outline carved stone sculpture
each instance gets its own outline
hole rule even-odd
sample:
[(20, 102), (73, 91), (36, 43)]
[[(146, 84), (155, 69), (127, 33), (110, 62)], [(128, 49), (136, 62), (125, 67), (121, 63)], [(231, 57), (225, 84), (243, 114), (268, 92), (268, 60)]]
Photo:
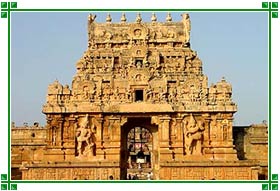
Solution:
[(76, 131), (77, 146), (78, 156), (88, 156), (89, 154), (93, 154), (93, 147), (95, 143), (95, 138), (96, 128), (94, 127), (90, 127), (88, 116), (87, 114), (80, 122), (76, 130)]
[(185, 122), (184, 127), (184, 134), (185, 142), (184, 147), (185, 145), (185, 151), (187, 155), (198, 154), (202, 154), (201, 151), (202, 148), (201, 145), (203, 137), (203, 132), (204, 128), (202, 125), (201, 121), (197, 122), (196, 121), (192, 115), (191, 115), (189, 121)]

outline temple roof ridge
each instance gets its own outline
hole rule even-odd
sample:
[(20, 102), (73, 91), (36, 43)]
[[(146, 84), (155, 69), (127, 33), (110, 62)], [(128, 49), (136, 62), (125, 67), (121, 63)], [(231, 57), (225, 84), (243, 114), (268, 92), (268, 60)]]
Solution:
[[(135, 17), (135, 19), (131, 18), (131, 19), (129, 22), (125, 13), (122, 13), (120, 17), (118, 18), (116, 18), (112, 17), (110, 13), (107, 13), (107, 14), (106, 18), (102, 21), (98, 22), (96, 21), (97, 15), (90, 13), (88, 16), (88, 21), (89, 23), (100, 24), (118, 24), (123, 23), (130, 24), (137, 23), (142, 24), (155, 23), (179, 23), (183, 21), (187, 20), (190, 18), (188, 13), (185, 13), (181, 14), (181, 19), (177, 20), (174, 20), (171, 13), (169, 12), (168, 11), (165, 17), (164, 16), (158, 17), (156, 13), (154, 12), (150, 13), (151, 17), (150, 16), (150, 20), (146, 20), (144, 21), (142, 17), (142, 13), (140, 12), (138, 12)], [(149, 13), (144, 13), (147, 14)]]

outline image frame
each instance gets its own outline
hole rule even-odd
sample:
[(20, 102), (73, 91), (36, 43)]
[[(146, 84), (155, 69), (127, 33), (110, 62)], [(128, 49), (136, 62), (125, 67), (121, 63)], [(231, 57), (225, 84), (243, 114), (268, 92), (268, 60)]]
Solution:
[(268, 85), (268, 180), (198, 180), (200, 181), (192, 180), (175, 180), (169, 181), (163, 180), (145, 181), (141, 181), (141, 183), (211, 183), (226, 183), (228, 184), (235, 183), (241, 184), (254, 183), (261, 184), (260, 189), (265, 190), (278, 190), (278, 174), (273, 174), (273, 166), (271, 158), (272, 150), (272, 124), (271, 120), (272, 112), (271, 108), (272, 104), (271, 102), (272, 82), (272, 42), (272, 19), (278, 19), (278, 2), (262, 2), (259, 8), (247, 9), (171, 9), (46, 9), (42, 8), (34, 9), (21, 9), (19, 2), (1, 2), (1, 17), (0, 22), (6, 19), (8, 23), (7, 45), (8, 53), (7, 57), (8, 61), (8, 93), (8, 128), (8, 148), (7, 159), (8, 157), (7, 172), (1, 172), (1, 190), (17, 190), (19, 184), (42, 183), (80, 183), (135, 183), (135, 181), (125, 180), (119, 181), (101, 180), (59, 180), (55, 181), (45, 180), (38, 180), (34, 181), (30, 180), (11, 180), (11, 105), (11, 58), (11, 14), (17, 12), (115, 12), (130, 11), (137, 12), (141, 11), (146, 12), (156, 11), (170, 12), (174, 11), (179, 12), (268, 12)]

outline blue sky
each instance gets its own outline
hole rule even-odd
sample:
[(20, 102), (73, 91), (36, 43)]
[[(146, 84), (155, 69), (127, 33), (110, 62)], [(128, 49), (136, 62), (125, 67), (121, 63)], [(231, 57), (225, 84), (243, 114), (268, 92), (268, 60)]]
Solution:
[[(190, 15), (192, 27), (191, 34), (191, 48), (197, 52), (203, 63), (203, 71), (208, 77), (208, 85), (218, 82), (223, 77), (233, 85), (233, 100), (238, 106), (238, 110), (234, 117), (234, 125), (249, 125), (255, 123), (260, 123), (268, 118), (268, 28), (267, 13), (257, 12), (243, 13), (245, 12), (210, 12), (206, 13), (198, 12), (191, 12)], [(18, 125), (22, 125), (25, 121), (32, 125), (36, 120), (41, 124), (45, 124), (45, 116), (42, 112), (42, 106), (46, 100), (46, 94), (48, 85), (57, 79), (63, 84), (67, 84), (71, 85), (73, 77), (76, 71), (75, 65), (87, 47), (87, 17), (89, 13), (84, 12), (76, 13), (46, 13), (39, 12), (37, 13), (19, 13), (12, 13), (12, 37), (11, 48), (12, 52), (11, 69), (11, 108), (12, 120)], [(107, 13), (95, 13), (97, 16), (97, 22), (104, 22)], [(137, 13), (126, 13), (128, 22), (134, 22)], [(147, 12), (142, 14), (143, 22), (150, 22), (151, 13)], [(165, 21), (166, 12), (157, 13), (157, 17), (159, 22)], [(121, 13), (111, 13), (114, 22), (120, 22)], [(177, 21), (181, 20), (181, 12), (172, 13), (173, 21)]]

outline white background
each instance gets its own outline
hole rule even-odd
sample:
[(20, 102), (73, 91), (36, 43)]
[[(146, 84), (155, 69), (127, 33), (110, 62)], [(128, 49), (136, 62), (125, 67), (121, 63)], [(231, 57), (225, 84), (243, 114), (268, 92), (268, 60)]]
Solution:
[[(177, 9), (184, 8), (188, 8), (192, 9), (197, 8), (218, 9), (216, 8), (225, 9), (225, 8), (232, 9), (234, 8), (239, 9), (259, 9), (263, 0), (248, 0), (244, 1), (238, 0), (231, 1), (215, 0), (210, 1), (194, 0), (120, 0), (116, 1), (102, 0), (88, 0), (78, 1), (70, 0), (50, 1), (43, 0), (39, 1), (25, 0), (18, 0), (18, 9), (34, 9), (41, 8), (45, 9), (50, 8), (82, 8), (80, 9), (91, 8), (95, 9), (102, 8), (121, 8), (125, 9), (134, 8), (145, 8), (154, 9), (164, 8), (168, 9), (173, 8)], [(18, 190), (34, 190), (43, 189), (66, 190), (71, 191), (84, 189), (85, 190), (107, 191), (112, 190), (117, 191), (131, 189), (144, 190), (146, 191), (160, 189), (175, 190), (197, 190), (201, 191), (238, 190), (236, 189), (251, 191), (262, 190), (261, 184), (191, 184), (187, 183), (183, 184), (168, 183), (144, 184), (126, 184), (118, 183), (102, 184), (99, 183), (95, 184), (18, 184)], [(8, 19), (0, 19), (0, 62), (1, 66), (0, 75), (0, 88), (1, 92), (0, 107), (0, 142), (1, 140), (0, 154), (1, 158), (0, 163), (0, 174), (8, 174), (8, 169), (7, 165), (8, 163), (7, 155), (8, 151), (7, 141), (8, 143), (8, 92), (8, 77), (7, 73), (8, 69), (7, 64), (8, 60), (7, 55), (7, 37)], [(272, 19), (272, 105), (272, 113), (271, 117), (272, 121), (272, 173), (280, 175), (280, 171), (279, 156), (278, 157), (279, 133), (278, 106), (280, 105), (279, 100), (279, 83), (280, 73), (278, 64), (280, 55), (279, 53), (280, 47), (279, 38), (280, 30), (280, 18), (276, 19)]]

